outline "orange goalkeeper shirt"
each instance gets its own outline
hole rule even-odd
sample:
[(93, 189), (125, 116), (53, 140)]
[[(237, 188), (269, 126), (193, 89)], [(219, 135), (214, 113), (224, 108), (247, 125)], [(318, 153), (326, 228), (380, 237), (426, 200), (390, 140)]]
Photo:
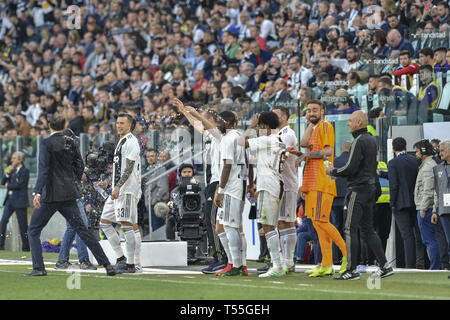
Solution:
[[(302, 191), (306, 193), (310, 191), (319, 191), (336, 196), (336, 185), (334, 180), (332, 179), (325, 173), (324, 162), (323, 158), (307, 158), (304, 173)], [(308, 147), (308, 152), (315, 152), (321, 150), (327, 146), (330, 146), (334, 148), (335, 142), (334, 128), (328, 121), (324, 120), (315, 126), (315, 127), (311, 136)], [(334, 161), (334, 154), (328, 157), (329, 160), (333, 165)]]

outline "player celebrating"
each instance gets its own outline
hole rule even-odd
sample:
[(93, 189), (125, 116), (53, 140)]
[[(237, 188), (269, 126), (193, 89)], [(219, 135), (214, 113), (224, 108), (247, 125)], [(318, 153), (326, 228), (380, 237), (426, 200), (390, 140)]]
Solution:
[(248, 275), (245, 265), (246, 252), (246, 240), (241, 231), (242, 223), (242, 213), (244, 208), (247, 179), (247, 175), (249, 175), (250, 187), (252, 187), (253, 178), (252, 175), (247, 173), (247, 164), (245, 150), (242, 146), (237, 146), (237, 141), (240, 135), (236, 129), (237, 123), (237, 119), (234, 113), (230, 111), (225, 111), (220, 113), (222, 132), (226, 128), (228, 129), (221, 142), (221, 155), (222, 167), (219, 187), (215, 196), (215, 203), (219, 209), (218, 212), (218, 220), (223, 226), (228, 242), (229, 249), (232, 267), (219, 275), (224, 276), (229, 276)]
[[(134, 128), (135, 122), (134, 118), (130, 115), (125, 113), (120, 113), (117, 118), (116, 127), (120, 139), (116, 147), (114, 154), (114, 158), (112, 182), (112, 192), (104, 206), (100, 223), (101, 227), (117, 256), (116, 273), (136, 273), (135, 259), (140, 256), (141, 245), (140, 240), (140, 236), (135, 235), (139, 232), (137, 221), (137, 203), (141, 196), (141, 177), (140, 148), (137, 138), (131, 133)], [(113, 227), (111, 222), (116, 222), (120, 223), (125, 236), (127, 257), (125, 257), (121, 248), (119, 236)]]
[[(280, 241), (278, 233), (276, 229), (281, 206), (281, 202), (283, 194), (283, 183), (281, 174), (284, 155), (285, 147), (277, 133), (277, 128), (279, 124), (278, 116), (273, 112), (269, 111), (254, 116), (248, 129), (238, 141), (238, 145), (243, 145), (252, 152), (256, 152), (257, 166), (257, 213), (258, 221), (262, 224), (272, 261), (272, 267), (265, 273), (258, 276), (261, 277), (273, 277), (285, 275), (284, 267), (280, 255)], [(248, 134), (257, 126), (257, 138), (248, 139)]]
[[(318, 100), (312, 100), (307, 103), (306, 117), (310, 123), (307, 128), (301, 140), (301, 147), (306, 148), (310, 151), (304, 155), (306, 162), (303, 180), (302, 193), (306, 194), (305, 201), (305, 215), (312, 220), (317, 233), (322, 253), (322, 262), (320, 267), (312, 271), (309, 277), (320, 277), (333, 274), (332, 257), (332, 241), (334, 241), (341, 251), (343, 256), (340, 273), (345, 272), (347, 264), (347, 252), (345, 243), (338, 230), (329, 221), (333, 199), (337, 195), (335, 182), (325, 173), (324, 158), (333, 164), (334, 154), (333, 147), (335, 143), (334, 129), (328, 121), (324, 120), (325, 108), (323, 103)], [(288, 151), (299, 156), (302, 154), (291, 146)]]
[[(283, 167), (282, 175), (284, 187), (284, 192), (278, 224), (278, 228), (280, 235), (280, 243), (286, 269), (284, 270), (286, 273), (295, 272), (294, 255), (297, 239), (296, 229), (294, 225), (296, 217), (298, 182), (298, 166), (296, 163), (297, 158), (294, 154), (287, 157)], [(289, 112), (289, 108), (282, 106), (275, 106), (273, 112), (277, 114), (280, 122), (278, 135), (286, 147), (296, 147), (298, 142), (294, 131), (288, 126)]]

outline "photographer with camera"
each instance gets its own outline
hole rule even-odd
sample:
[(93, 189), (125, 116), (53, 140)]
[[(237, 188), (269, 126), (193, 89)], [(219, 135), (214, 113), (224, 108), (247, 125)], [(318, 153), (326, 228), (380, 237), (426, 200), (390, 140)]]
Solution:
[(197, 261), (195, 257), (196, 250), (200, 241), (204, 234), (203, 221), (203, 211), (204, 197), (198, 180), (194, 176), (194, 166), (189, 163), (184, 163), (179, 168), (178, 172), (179, 176), (179, 180), (177, 185), (171, 193), (171, 197), (172, 201), (169, 202), (169, 207), (171, 211), (167, 218), (166, 231), (167, 238), (170, 240), (175, 240), (175, 230), (179, 232), (180, 239), (188, 242), (188, 262), (193, 263)]

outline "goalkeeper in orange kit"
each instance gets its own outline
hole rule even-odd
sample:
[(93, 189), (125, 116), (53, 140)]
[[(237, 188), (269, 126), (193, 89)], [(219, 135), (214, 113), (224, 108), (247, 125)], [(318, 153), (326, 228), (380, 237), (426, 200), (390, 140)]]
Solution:
[(334, 160), (334, 147), (335, 141), (334, 128), (328, 121), (324, 120), (325, 108), (322, 102), (318, 100), (312, 100), (307, 103), (306, 119), (310, 122), (301, 140), (301, 147), (307, 148), (308, 152), (304, 154), (292, 147), (287, 150), (289, 152), (304, 158), (306, 162), (303, 179), (302, 191), (305, 197), (305, 215), (312, 220), (313, 224), (318, 236), (322, 254), (322, 259), (321, 266), (309, 271), (311, 277), (320, 277), (333, 274), (332, 241), (334, 241), (341, 251), (343, 255), (340, 273), (345, 271), (347, 266), (347, 252), (345, 242), (338, 231), (330, 222), (330, 216), (333, 200), (336, 195), (336, 188), (335, 181), (330, 178), (325, 172), (325, 163), (330, 162), (331, 167)]

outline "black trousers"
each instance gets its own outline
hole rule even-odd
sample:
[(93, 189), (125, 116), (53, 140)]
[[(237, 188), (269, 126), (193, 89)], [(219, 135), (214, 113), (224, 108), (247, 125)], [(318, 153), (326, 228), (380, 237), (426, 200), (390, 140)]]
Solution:
[(176, 236), (175, 237), (176, 231), (176, 220), (174, 216), (175, 215), (169, 214), (166, 218), (166, 236), (167, 240), (174, 241)]
[(204, 221), (206, 229), (208, 242), (212, 249), (213, 253), (214, 260), (227, 264), (227, 257), (222, 245), (215, 230), (216, 220), (217, 207), (214, 203), (214, 198), (216, 190), (219, 184), (219, 181), (208, 184), (206, 188), (205, 193), (206, 202), (204, 208)]
[(374, 254), (381, 267), (383, 267), (387, 262), (380, 238), (375, 231), (373, 225), (373, 211), (375, 203), (375, 185), (369, 185), (362, 189), (351, 189), (350, 187), (346, 197), (346, 204), (347, 212), (344, 230), (345, 230), (347, 251), (348, 251), (349, 270), (355, 270), (360, 261), (359, 260), (360, 244), (358, 230), (360, 230), (361, 239), (366, 243), (368, 247)]
[[(389, 203), (379, 203), (375, 205), (374, 210), (373, 222), (374, 228), (380, 239), (383, 247), (383, 252), (386, 252), (387, 242), (390, 233), (392, 218), (392, 211)], [(367, 244), (361, 245), (367, 248), (367, 252), (364, 254), (363, 252), (363, 262), (370, 265), (374, 264), (375, 257), (373, 253), (367, 246)]]
[(57, 210), (69, 223), (93, 254), (99, 265), (107, 266), (110, 263), (102, 248), (93, 233), (87, 229), (83, 221), (75, 200), (72, 201), (66, 201), (47, 203), (41, 202), (41, 206), (39, 209), (35, 209), (31, 218), (28, 234), (32, 257), (33, 269), (41, 271), (45, 270), (43, 258), (40, 238), (42, 230), (47, 224)]
[(425, 266), (424, 258), (425, 248), (422, 242), (421, 237), (420, 231), (418, 227), (417, 215), (417, 211), (413, 208), (402, 208), (404, 209), (394, 211), (395, 220), (403, 240), (404, 248), (405, 264), (405, 268), (416, 268), (416, 266)]
[(27, 229), (28, 229), (27, 214), (27, 208), (16, 208), (12, 205), (10, 201), (8, 200), (5, 205), (0, 223), (0, 247), (3, 247), (5, 243), (7, 225), (13, 213), (16, 212), (20, 232), (22, 241), (22, 251), (29, 251), (29, 245)]
[(450, 266), (449, 263), (450, 259), (448, 253), (448, 246), (446, 238), (443, 227), (442, 226), (441, 220), (439, 219), (435, 229), (435, 236), (438, 243), (440, 254), (441, 264), (442, 268), (447, 268)]

